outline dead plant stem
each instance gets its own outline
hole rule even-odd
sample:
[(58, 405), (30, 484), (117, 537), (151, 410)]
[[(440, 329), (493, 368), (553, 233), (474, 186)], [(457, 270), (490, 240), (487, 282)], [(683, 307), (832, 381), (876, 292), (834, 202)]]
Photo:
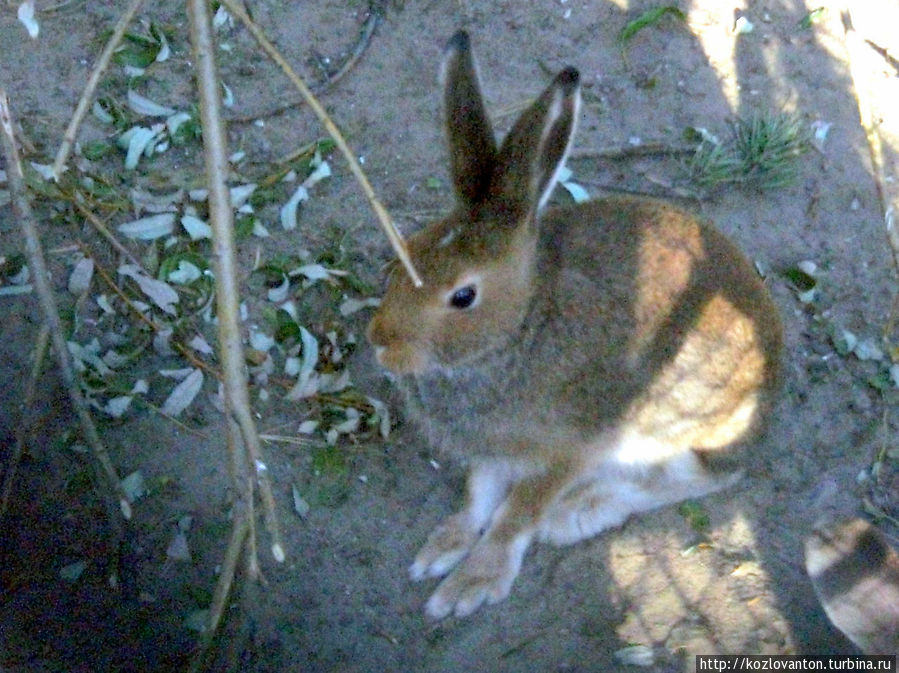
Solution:
[[(109, 273), (102, 266), (86, 245), (82, 243), (81, 249), (84, 254), (94, 260), (94, 267), (96, 272), (107, 285), (141, 321), (145, 324), (155, 333), (160, 332), (160, 327), (149, 318), (144, 312), (137, 308), (131, 300), (113, 280)], [(195, 367), (203, 369), (221, 381), (223, 375), (213, 367), (198, 358), (185, 346), (174, 339), (170, 345)]]
[[(6, 469), (0, 491), (0, 523), (7, 510), (9, 501), (18, 467), (24, 451), (25, 438), (29, 431), (31, 426), (30, 422), (20, 422), (16, 429), (15, 444)], [(33, 354), (33, 360), (32, 367), (25, 391), (23, 401), (20, 407), (22, 411), (24, 421), (31, 410), (37, 384), (46, 354), (49, 341), (49, 328), (45, 322), (41, 327)]]
[[(35, 218), (27, 199), (24, 173), (14, 138), (12, 116), (6, 92), (0, 88), (0, 139), (6, 159), (9, 186), (15, 215), (20, 224), (35, 288), (57, 357), (66, 390), (80, 422), (84, 436), (108, 482), (108, 493), (114, 493), (118, 496), (121, 513), (128, 520), (131, 516), (131, 508), (113, 464), (96, 428), (81, 391), (68, 349), (60, 318), (49, 282), (48, 272), (38, 232)], [(110, 513), (112, 529), (119, 531), (121, 527)]]
[(188, 5), (191, 39), (196, 67), (202, 125), (205, 163), (209, 192), (210, 223), (213, 231), (217, 312), (219, 323), (218, 335), (227, 413), (239, 426), (247, 459), (259, 487), (266, 527), (271, 538), (271, 551), (276, 561), (282, 562), (285, 558), (266, 464), (262, 457), (262, 449), (250, 407), (242, 342), (239, 325), (239, 292), (233, 221), (229, 192), (225, 180), (228, 168), (226, 142), (221, 115), (219, 89), (213, 42), (211, 21), (206, 0), (189, 0)]
[[(314, 94), (321, 95), (340, 81), (358, 62), (370, 43), (376, 28), (383, 14), (383, 8), (379, 6), (381, 2), (371, 2), (368, 14), (355, 45), (341, 67), (323, 81), (310, 88)], [(233, 123), (245, 123), (278, 115), (296, 107), (301, 104), (302, 99), (279, 105), (275, 108), (250, 114), (228, 117), (227, 121)]]
[(359, 183), (362, 190), (376, 214), (392, 247), (415, 285), (420, 288), (422, 282), (413, 265), (405, 243), (386, 209), (380, 202), (375, 194), (374, 190), (339, 129), (304, 81), (292, 68), (265, 35), (261, 28), (254, 22), (236, 0), (222, 0), (228, 10), (243, 22), (263, 49), (285, 73), (306, 101), (334, 141), (346, 160), (352, 173)]
[(143, 0), (131, 0), (130, 4), (120, 18), (113, 31), (90, 76), (71, 120), (67, 128), (53, 165), (53, 176), (58, 180), (70, 155), (77, 137), (78, 130), (91, 104), (101, 77), (105, 72), (115, 51)]
[(143, 264), (113, 235), (102, 221), (98, 217), (79, 201), (77, 191), (72, 200), (72, 202), (76, 208), (93, 226), (107, 241), (112, 247), (132, 263), (143, 269)]

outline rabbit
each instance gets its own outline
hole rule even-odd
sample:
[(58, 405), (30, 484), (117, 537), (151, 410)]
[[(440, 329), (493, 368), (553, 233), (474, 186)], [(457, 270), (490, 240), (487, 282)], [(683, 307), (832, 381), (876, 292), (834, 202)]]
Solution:
[(452, 180), (457, 201), (454, 212), (409, 238), (409, 253), (424, 283), (418, 288), (397, 266), (390, 272), (385, 293), (366, 331), (377, 359), (404, 392), (407, 413), (435, 448), (469, 465), (464, 506), (435, 529), (409, 567), (412, 580), (446, 576), (424, 606), (428, 617), (464, 616), (507, 597), (533, 539), (565, 546), (622, 523), (632, 514), (710, 493), (733, 483), (740, 474), (736, 452), (761, 432), (777, 393), (782, 333), (778, 312), (756, 272), (733, 244), (706, 222), (659, 200), (616, 197), (543, 211), (569, 152), (579, 112), (579, 71), (565, 67), (517, 121), (498, 147), (486, 112), (467, 33), (459, 31), (448, 42), (441, 71)]
[(805, 559), (806, 569), (815, 591), (830, 621), (852, 641), (865, 654), (899, 656), (899, 553), (889, 545), (882, 533), (864, 520), (856, 518), (837, 522), (823, 521), (818, 523), (813, 532), (805, 541)]

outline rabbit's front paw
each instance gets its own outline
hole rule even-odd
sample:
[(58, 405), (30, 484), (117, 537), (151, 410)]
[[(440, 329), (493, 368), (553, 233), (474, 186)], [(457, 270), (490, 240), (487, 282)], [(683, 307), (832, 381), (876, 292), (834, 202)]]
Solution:
[(480, 607), (485, 601), (492, 604), (500, 601), (508, 596), (514, 580), (519, 572), (528, 540), (522, 539), (503, 545), (484, 537), (474, 548), (468, 558), (445, 579), (428, 601), (425, 607), (426, 614), (433, 619), (441, 619), (453, 613), (458, 617), (467, 616)]
[(424, 546), (420, 550), (409, 570), (411, 578), (416, 581), (431, 577), (440, 577), (445, 575), (465, 557), (478, 539), (480, 531), (471, 524), (470, 519), (463, 511), (448, 518), (433, 530)]

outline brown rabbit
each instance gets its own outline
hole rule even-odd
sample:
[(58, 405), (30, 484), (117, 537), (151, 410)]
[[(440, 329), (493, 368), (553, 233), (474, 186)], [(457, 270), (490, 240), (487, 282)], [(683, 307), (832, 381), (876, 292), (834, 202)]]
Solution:
[(882, 533), (860, 518), (836, 523), (824, 522), (817, 525), (813, 533), (806, 541), (806, 568), (816, 593), (832, 623), (866, 654), (891, 655), (899, 656), (899, 555), (887, 542)]
[(433, 445), (472, 463), (464, 508), (435, 529), (409, 569), (413, 579), (448, 575), (425, 606), (428, 616), (464, 615), (507, 596), (532, 538), (567, 545), (622, 523), (629, 515), (706, 494), (733, 482), (738, 475), (715, 457), (752, 439), (767, 415), (776, 386), (782, 337), (778, 313), (752, 266), (726, 238), (707, 223), (667, 203), (648, 199), (612, 198), (541, 212), (568, 154), (579, 110), (579, 73), (566, 67), (520, 118), (498, 148), (488, 120), (466, 34), (460, 31), (448, 43), (442, 72), (452, 175), (458, 203), (454, 212), (409, 239), (410, 254), (425, 284), (418, 288), (397, 268), (367, 332), (380, 363), (395, 374), (406, 396), (409, 415), (419, 423)]

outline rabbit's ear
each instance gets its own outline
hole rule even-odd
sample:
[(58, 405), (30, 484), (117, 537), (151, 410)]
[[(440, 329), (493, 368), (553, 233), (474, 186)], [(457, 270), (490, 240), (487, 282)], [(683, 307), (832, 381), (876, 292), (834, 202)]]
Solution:
[(441, 80), (444, 88), (446, 124), (448, 133), (452, 177), (458, 197), (467, 205), (473, 205), (483, 200), (488, 191), (496, 160), (496, 142), (485, 108), (467, 33), (459, 30), (450, 40), (446, 48), (441, 73)]
[(539, 210), (549, 198), (567, 157), (575, 130), (580, 106), (579, 73), (574, 67), (567, 67), (559, 73), (551, 84), (520, 118), (506, 137), (499, 151), (492, 194), (517, 211)]

